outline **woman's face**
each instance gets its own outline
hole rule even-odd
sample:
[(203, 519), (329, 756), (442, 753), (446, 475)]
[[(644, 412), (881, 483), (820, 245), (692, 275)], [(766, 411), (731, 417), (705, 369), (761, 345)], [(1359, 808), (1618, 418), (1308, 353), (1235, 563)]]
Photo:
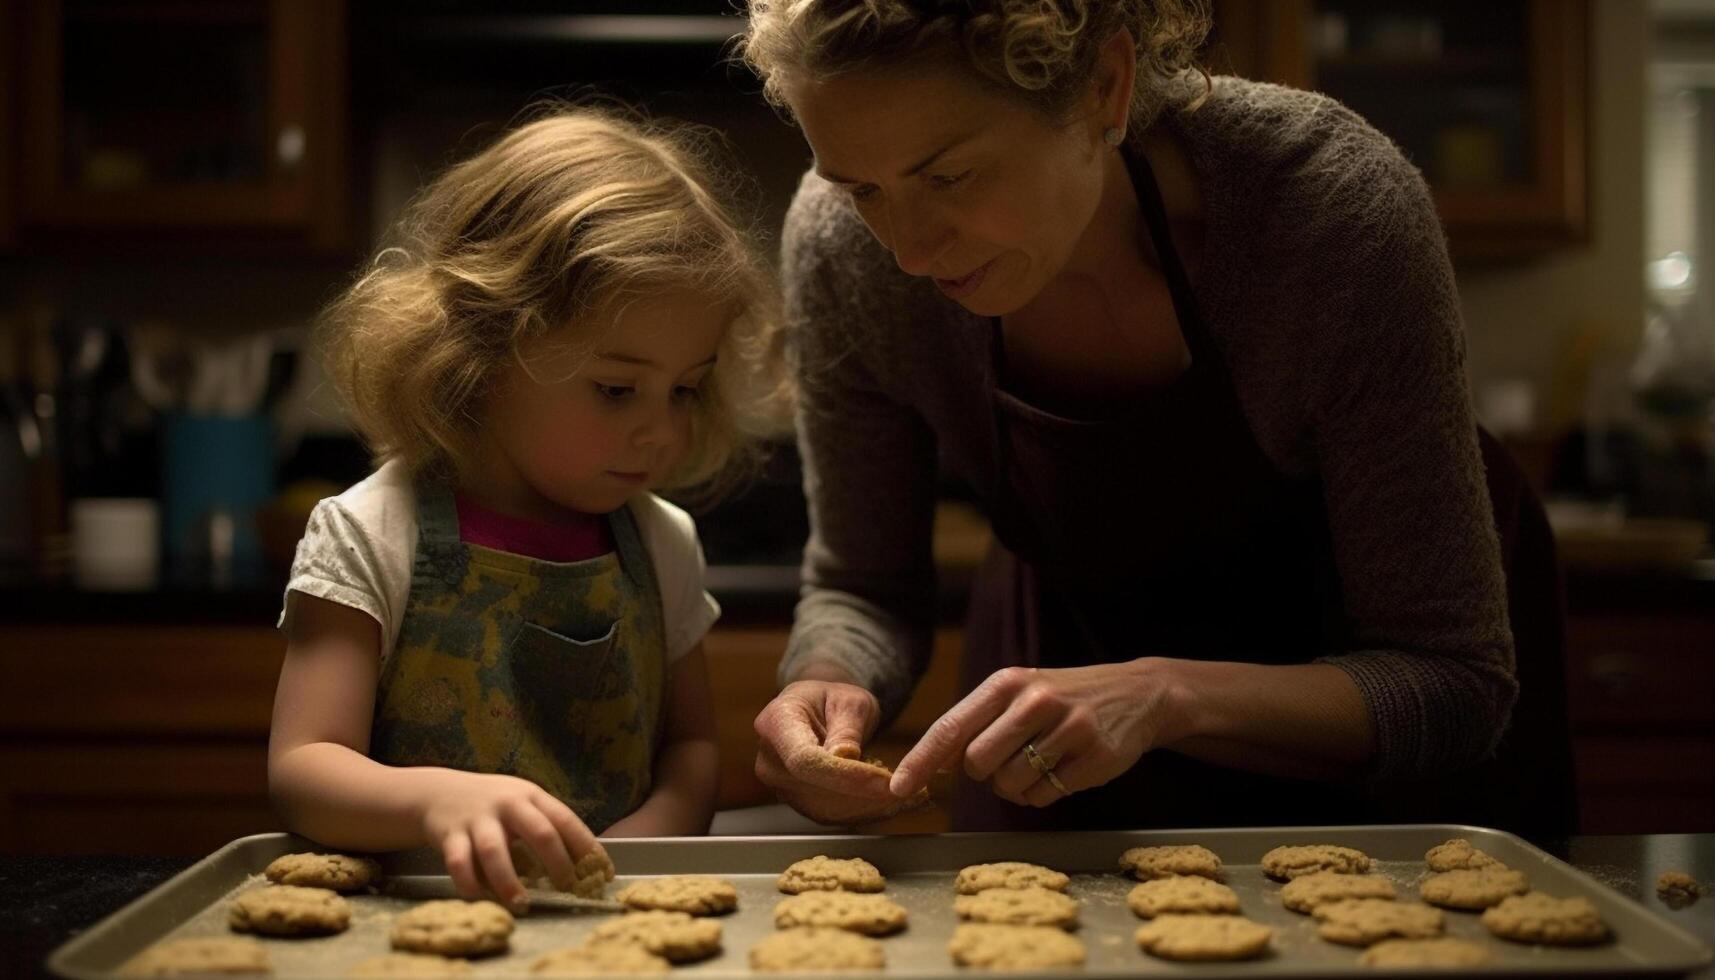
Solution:
[(922, 64), (905, 67), (861, 70), (787, 86), (787, 99), (814, 153), (816, 172), (845, 190), (870, 230), (907, 274), (932, 277), (945, 294), (978, 315), (1004, 315), (1025, 306), (1067, 265), (1101, 201), (1109, 151), (1100, 137), (1108, 115), (1094, 91), (1064, 123), (953, 68)]

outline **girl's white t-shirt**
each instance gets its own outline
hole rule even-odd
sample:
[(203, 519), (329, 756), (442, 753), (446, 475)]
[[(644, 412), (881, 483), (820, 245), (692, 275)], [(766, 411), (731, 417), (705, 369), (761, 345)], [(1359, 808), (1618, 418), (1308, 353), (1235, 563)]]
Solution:
[[(416, 492), (408, 469), (398, 461), (388, 461), (366, 479), (337, 496), (324, 499), (314, 509), (296, 550), (278, 625), (286, 628), (291, 614), (293, 593), (304, 593), (359, 610), (374, 618), (382, 628), (382, 663), (392, 653), (405, 615), (418, 536)], [(720, 607), (705, 588), (706, 564), (692, 517), (679, 507), (647, 492), (630, 502), (643, 542), (651, 557), (661, 593), (669, 663), (693, 649), (719, 617)]]

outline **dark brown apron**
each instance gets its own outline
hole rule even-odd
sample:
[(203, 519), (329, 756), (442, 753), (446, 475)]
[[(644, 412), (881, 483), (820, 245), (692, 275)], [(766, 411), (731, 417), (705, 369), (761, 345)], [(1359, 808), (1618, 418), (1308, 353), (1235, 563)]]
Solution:
[[(1147, 160), (1126, 152), (1126, 160), (1192, 359), (1181, 377), (1140, 397), (1136, 407), (1113, 419), (1070, 419), (1030, 405), (1009, 393), (1000, 321), (994, 320), (994, 419), (999, 456), (998, 479), (983, 495), (999, 541), (975, 581), (962, 688), (968, 692), (996, 669), (1013, 664), (1050, 668), (1121, 662), (1148, 655), (1275, 664), (1301, 664), (1344, 646), (1342, 605), (1319, 484), (1285, 478), (1265, 456), (1250, 433), (1220, 354), (1209, 336), (1172, 241), (1161, 197)], [(1342, 823), (1365, 819), (1365, 800), (1357, 787), (1263, 777), (1207, 764), (1167, 751), (1152, 751), (1120, 778), (1039, 809), (1015, 806), (964, 779), (955, 800), (954, 826), (972, 830)]]

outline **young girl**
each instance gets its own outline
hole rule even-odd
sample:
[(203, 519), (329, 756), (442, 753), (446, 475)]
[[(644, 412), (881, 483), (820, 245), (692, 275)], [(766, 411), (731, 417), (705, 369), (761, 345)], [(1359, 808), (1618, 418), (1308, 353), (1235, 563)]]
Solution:
[(439, 178), (410, 206), (401, 237), (324, 315), (332, 375), (382, 465), (369, 479), (316, 507), (297, 551), (281, 620), (289, 642), (275, 703), (270, 752), (270, 790), (289, 829), (334, 847), (378, 851), (437, 845), (460, 892), (473, 897), (487, 889), (516, 906), (525, 895), (508, 848), (519, 840), (560, 887), (571, 887), (578, 859), (601, 851), (595, 837), (706, 833), (716, 788), (716, 750), (702, 637), (719, 612), (703, 588), (703, 559), (690, 516), (649, 491), (703, 484), (729, 473), (745, 422), (736, 409), (770, 364), (772, 282), (712, 185), (692, 138), (577, 109), (528, 123)]

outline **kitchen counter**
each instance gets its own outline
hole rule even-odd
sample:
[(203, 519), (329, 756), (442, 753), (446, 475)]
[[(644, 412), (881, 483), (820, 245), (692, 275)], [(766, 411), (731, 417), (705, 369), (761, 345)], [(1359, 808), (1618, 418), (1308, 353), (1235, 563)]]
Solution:
[[(48, 953), (72, 937), (194, 862), (189, 859), (120, 857), (30, 857), (0, 856), (0, 977), (46, 976), (43, 964)], [(1715, 885), (1715, 834), (1662, 835), (1582, 836), (1540, 842), (1544, 849), (1592, 875), (1601, 882), (1647, 905), (1715, 947), (1715, 895), (1680, 910), (1669, 910), (1654, 896), (1654, 881), (1665, 870), (1687, 871), (1708, 889)], [(1715, 978), (1714, 966), (1692, 975), (1704, 980)]]

